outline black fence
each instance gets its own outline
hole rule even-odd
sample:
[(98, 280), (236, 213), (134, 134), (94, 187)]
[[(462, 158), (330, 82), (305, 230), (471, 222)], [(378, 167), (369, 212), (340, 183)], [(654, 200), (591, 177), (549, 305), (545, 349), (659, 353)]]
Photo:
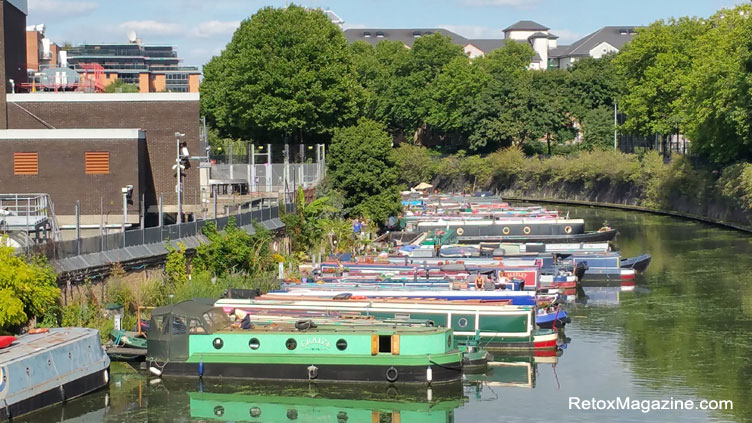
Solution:
[[(215, 222), (218, 229), (221, 230), (225, 228), (231, 219), (235, 219), (235, 225), (239, 227), (249, 227), (255, 222), (262, 224), (279, 218), (280, 210), (278, 204), (253, 210), (253, 206), (243, 211), (229, 216), (205, 220), (201, 219), (190, 222), (138, 229), (127, 230), (124, 234), (123, 232), (64, 241), (50, 242), (36, 245), (30, 248), (29, 252), (33, 254), (42, 254), (51, 260), (56, 260), (138, 246), (152, 244), (156, 244), (200, 235), (204, 226), (211, 222)], [(283, 205), (289, 213), (293, 210), (293, 204)], [(263, 225), (268, 228), (278, 228), (279, 224)]]

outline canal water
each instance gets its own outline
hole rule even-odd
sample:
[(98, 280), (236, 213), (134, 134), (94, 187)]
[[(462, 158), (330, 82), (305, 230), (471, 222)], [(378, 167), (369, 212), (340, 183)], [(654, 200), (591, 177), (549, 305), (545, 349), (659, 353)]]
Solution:
[[(648, 252), (654, 259), (634, 292), (622, 292), (617, 287), (597, 287), (586, 290), (587, 297), (569, 307), (573, 321), (565, 330), (570, 341), (560, 357), (503, 357), (488, 375), (474, 377), (463, 385), (428, 391), (383, 388), (294, 386), (220, 383), (200, 385), (196, 380), (156, 382), (128, 367), (114, 366), (110, 389), (37, 413), (22, 422), (76, 422), (209, 421), (381, 423), (446, 422), (531, 422), (636, 421), (671, 422), (752, 421), (752, 236), (695, 222), (660, 216), (595, 208), (558, 206), (559, 210), (573, 218), (584, 218), (590, 230), (607, 223), (620, 231), (616, 243), (625, 257)], [(698, 408), (706, 401), (733, 401), (733, 410), (578, 410), (575, 404), (594, 399), (607, 408), (617, 400), (642, 407), (660, 405), (675, 408), (689, 400)]]

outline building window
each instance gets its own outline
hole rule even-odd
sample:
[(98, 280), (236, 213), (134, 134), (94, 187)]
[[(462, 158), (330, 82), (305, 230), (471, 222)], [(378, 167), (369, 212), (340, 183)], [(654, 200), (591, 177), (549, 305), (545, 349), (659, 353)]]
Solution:
[(14, 155), (14, 175), (38, 175), (38, 153), (34, 152), (15, 152)]
[(109, 174), (109, 152), (85, 152), (85, 174)]

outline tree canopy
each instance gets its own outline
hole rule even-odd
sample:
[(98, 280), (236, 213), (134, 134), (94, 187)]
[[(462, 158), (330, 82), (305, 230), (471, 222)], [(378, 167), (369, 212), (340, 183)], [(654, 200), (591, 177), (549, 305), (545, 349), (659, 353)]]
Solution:
[(362, 117), (356, 125), (338, 129), (334, 134), (327, 158), (327, 176), (331, 181), (334, 188), (342, 193), (345, 200), (344, 206), (348, 209), (351, 215), (364, 216), (379, 224), (383, 224), (387, 218), (397, 214), (401, 207), (396, 170), (391, 156), (392, 138), (381, 123)]
[(221, 135), (248, 140), (279, 140), (286, 136), (299, 143), (327, 141), (335, 128), (344, 125), (354, 118), (360, 90), (353, 76), (351, 55), (342, 31), (319, 10), (309, 10), (292, 5), (283, 9), (268, 7), (261, 9), (249, 19), (244, 20), (220, 55), (212, 58), (204, 67), (204, 78), (201, 88), (202, 109), (211, 125), (219, 129)]

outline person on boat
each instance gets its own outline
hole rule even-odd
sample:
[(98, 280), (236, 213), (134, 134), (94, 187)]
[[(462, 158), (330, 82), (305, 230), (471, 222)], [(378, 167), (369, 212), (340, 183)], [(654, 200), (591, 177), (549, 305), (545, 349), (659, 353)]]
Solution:
[(481, 274), (479, 273), (478, 273), (475, 279), (475, 286), (476, 290), (483, 290), (484, 288), (484, 280)]

